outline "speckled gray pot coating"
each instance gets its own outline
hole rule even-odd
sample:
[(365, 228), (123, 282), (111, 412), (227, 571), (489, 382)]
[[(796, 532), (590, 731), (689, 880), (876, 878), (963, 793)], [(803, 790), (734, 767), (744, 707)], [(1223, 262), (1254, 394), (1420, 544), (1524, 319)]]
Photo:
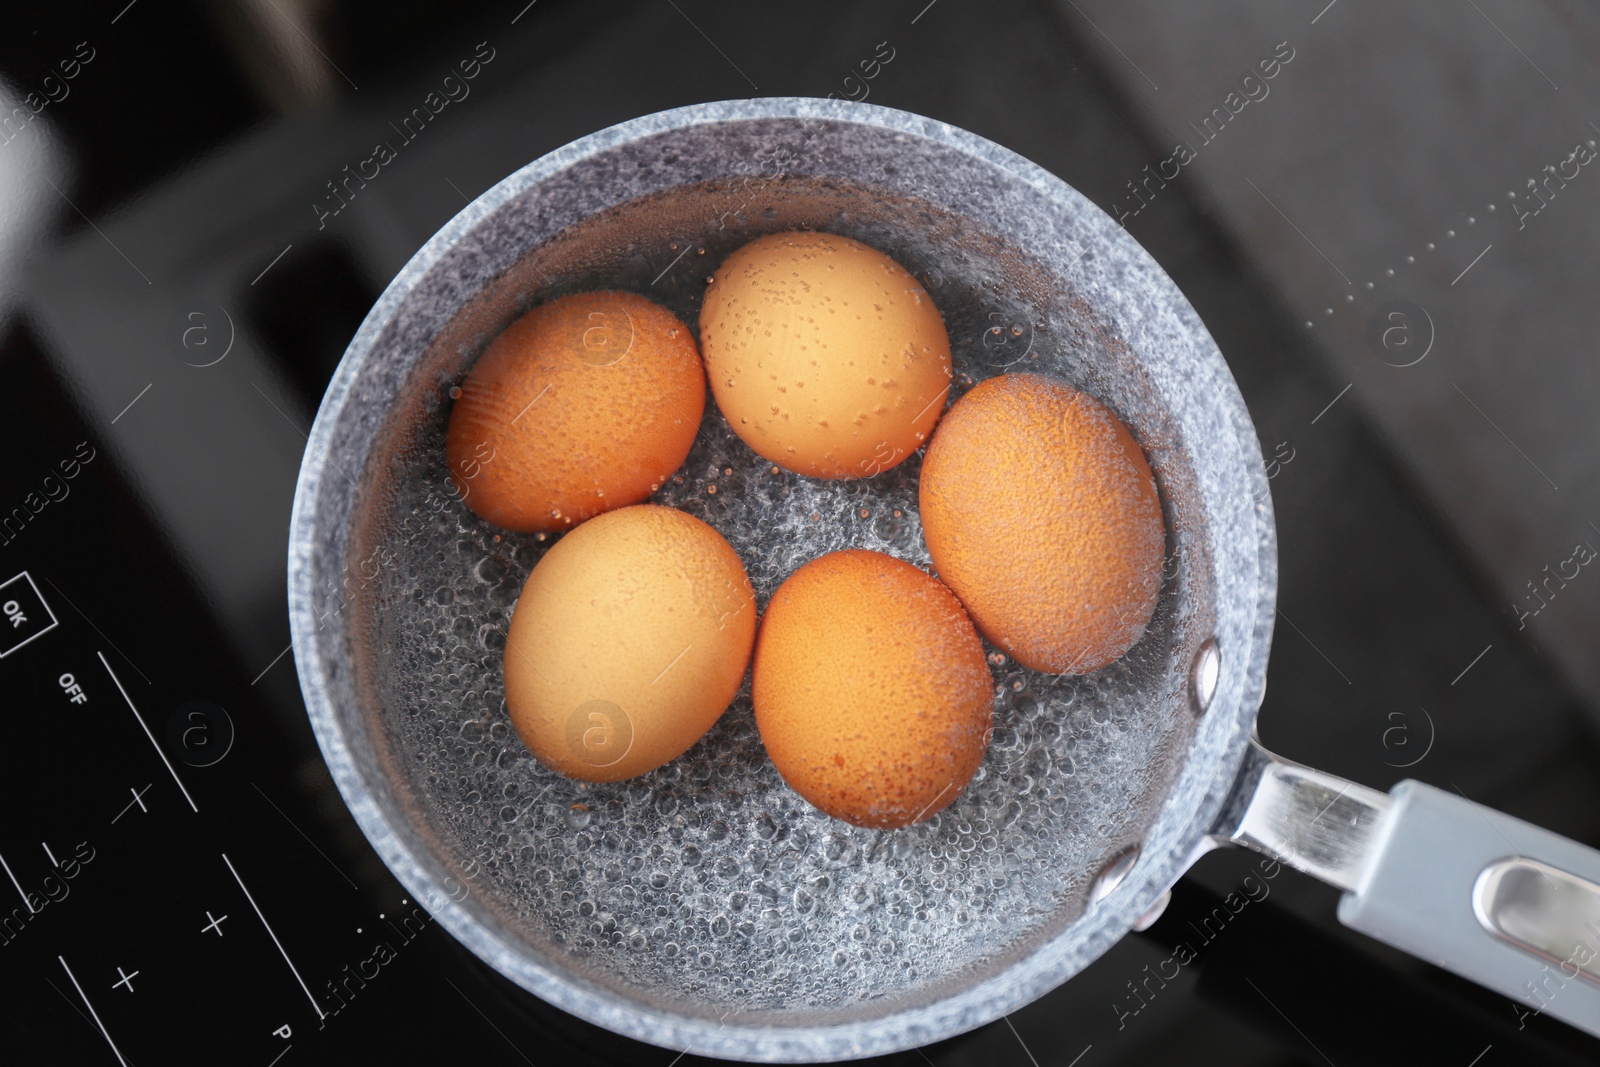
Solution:
[[(328, 764), (358, 823), (396, 876), (451, 933), (497, 970), (551, 1003), (612, 1030), (667, 1047), (754, 1061), (838, 1060), (924, 1045), (989, 1022), (1037, 998), (1081, 970), (1121, 937), (1183, 872), (1227, 795), (1262, 696), (1276, 585), (1275, 534), (1258, 443), (1231, 374), (1195, 312), (1148, 254), (1106, 215), (1057, 178), (1001, 147), (943, 123), (878, 106), (817, 99), (769, 99), (697, 105), (648, 116), (592, 134), (532, 163), (482, 195), (430, 240), (391, 283), (356, 334), (323, 400), (302, 468), (290, 533), (289, 592), (294, 647), (310, 718)], [(967, 985), (883, 1015), (879, 1009), (777, 1026), (689, 1011), (667, 997), (632, 996), (582, 975), (546, 949), (521, 939), (462, 881), (394, 764), (366, 667), (379, 658), (366, 644), (362, 580), (385, 561), (370, 558), (378, 478), (398, 420), (441, 359), (462, 362), (502, 322), (474, 319), (481, 297), (543, 241), (609, 207), (691, 183), (762, 175), (836, 179), (925, 201), (1024, 251), (1092, 314), (1113, 345), (1138, 364), (1138, 394), (1118, 395), (1115, 367), (1102, 384), (1148, 449), (1153, 437), (1182, 453), (1186, 567), (1198, 568), (1211, 600), (1202, 611), (1224, 654), (1220, 687), (1148, 833), (1134, 871), (1110, 897), (1013, 958), (990, 960)]]

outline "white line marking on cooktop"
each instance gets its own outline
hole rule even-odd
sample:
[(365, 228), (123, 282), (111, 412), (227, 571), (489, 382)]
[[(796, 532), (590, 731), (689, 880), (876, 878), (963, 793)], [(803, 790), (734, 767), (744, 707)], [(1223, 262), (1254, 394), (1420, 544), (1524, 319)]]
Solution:
[(84, 1002), (100, 1031), (107, 1041), (123, 1067), (128, 1067), (127, 1062), (118, 1049), (83, 990), (80, 984), (62, 956), (57, 955), (59, 960)]
[(103, 653), (97, 651), (97, 655), (139, 723), (182, 793), (194, 812), (198, 813), (198, 808), (161, 747), (156, 741), (148, 726), (112, 669)]
[(15, 887), (24, 900), (26, 906), (28, 907), (30, 914), (36, 913), (36, 910), (14, 874), (2, 855), (0, 855), (0, 867), (3, 867)]
[(313, 1005), (320, 1018), (324, 1018), (325, 1014), (307, 986), (256, 902), (226, 854), (222, 852), (222, 857), (275, 944), (289, 968)]

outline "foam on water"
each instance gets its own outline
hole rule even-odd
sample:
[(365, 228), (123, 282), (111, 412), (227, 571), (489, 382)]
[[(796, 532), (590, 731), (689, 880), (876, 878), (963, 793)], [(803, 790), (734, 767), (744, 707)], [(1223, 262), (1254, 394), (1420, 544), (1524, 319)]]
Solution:
[[(509, 725), (500, 673), (506, 631), (521, 586), (554, 537), (505, 533), (478, 519), (447, 490), (442, 444), (454, 376), (441, 376), (420, 400), (407, 446), (394, 456), (373, 551), (381, 553), (370, 613), (386, 739), (433, 830), (487, 906), (531, 942), (596, 980), (718, 1014), (825, 1017), (872, 998), (923, 1000), (1060, 930), (1083, 912), (1092, 878), (1110, 856), (1142, 840), (1182, 759), (1193, 725), (1183, 695), (1189, 657), (1198, 640), (1192, 582), (1181, 563), (1192, 539), (1171, 508), (1186, 479), (1179, 448), (1163, 438), (1159, 412), (1140, 407), (1138, 382), (1086, 314), (1068, 295), (1018, 291), (990, 247), (934, 220), (915, 241), (893, 223), (900, 206), (842, 210), (833, 193), (797, 199), (790, 192), (739, 228), (711, 229), (685, 249), (682, 232), (645, 209), (595, 224), (630, 236), (606, 255), (552, 257), (530, 271), (516, 307), (579, 288), (628, 288), (666, 303), (693, 328), (705, 278), (725, 254), (752, 235), (802, 223), (850, 235), (895, 255), (924, 280), (950, 326), (958, 395), (976, 381), (1007, 369), (1055, 374), (1108, 400), (1149, 450), (1164, 496), (1171, 556), (1155, 620), (1124, 659), (1087, 677), (1056, 677), (1019, 668), (990, 647), (996, 730), (983, 763), (965, 794), (928, 822), (898, 831), (866, 831), (823, 816), (790, 791), (765, 755), (754, 722), (748, 683), (712, 731), (684, 756), (641, 778), (602, 786), (567, 780), (535, 762)], [(709, 399), (703, 427), (684, 467), (652, 499), (696, 515), (723, 533), (745, 562), (762, 608), (781, 581), (802, 563), (837, 548), (870, 547), (931, 568), (916, 508), (921, 453), (874, 479), (825, 483), (777, 469), (742, 444)], [(459, 354), (463, 370), (489, 334), (479, 328)], [(679, 252), (692, 265), (651, 281)], [(899, 709), (884, 706), (881, 723), (891, 730)]]

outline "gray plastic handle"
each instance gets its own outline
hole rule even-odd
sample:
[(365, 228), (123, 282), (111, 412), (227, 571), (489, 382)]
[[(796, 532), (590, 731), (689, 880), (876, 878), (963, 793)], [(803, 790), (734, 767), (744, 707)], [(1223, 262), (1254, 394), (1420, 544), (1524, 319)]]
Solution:
[(1386, 794), (1275, 756), (1252, 740), (1229, 797), (1212, 828), (1209, 839), (1251, 847), (1344, 890), (1337, 914), (1344, 924), (1510, 997), (1520, 1021), (1546, 1013), (1600, 1037), (1600, 852), (1452, 793), (1407, 780)]
[(1524, 1007), (1514, 1009), (1521, 1020), (1547, 1013), (1600, 1037), (1600, 853), (1528, 823), (1478, 805), (1460, 795), (1408, 780), (1394, 787), (1355, 888), (1342, 896), (1337, 915), (1346, 925), (1510, 997)]

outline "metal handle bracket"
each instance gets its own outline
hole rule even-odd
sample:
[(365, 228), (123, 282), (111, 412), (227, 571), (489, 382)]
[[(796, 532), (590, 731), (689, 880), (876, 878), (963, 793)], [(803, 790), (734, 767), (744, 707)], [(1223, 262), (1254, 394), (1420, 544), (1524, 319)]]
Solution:
[(1259, 851), (1341, 889), (1352, 890), (1358, 886), (1391, 800), (1387, 794), (1278, 757), (1252, 740), (1231, 795), (1211, 831), (1213, 837)]

